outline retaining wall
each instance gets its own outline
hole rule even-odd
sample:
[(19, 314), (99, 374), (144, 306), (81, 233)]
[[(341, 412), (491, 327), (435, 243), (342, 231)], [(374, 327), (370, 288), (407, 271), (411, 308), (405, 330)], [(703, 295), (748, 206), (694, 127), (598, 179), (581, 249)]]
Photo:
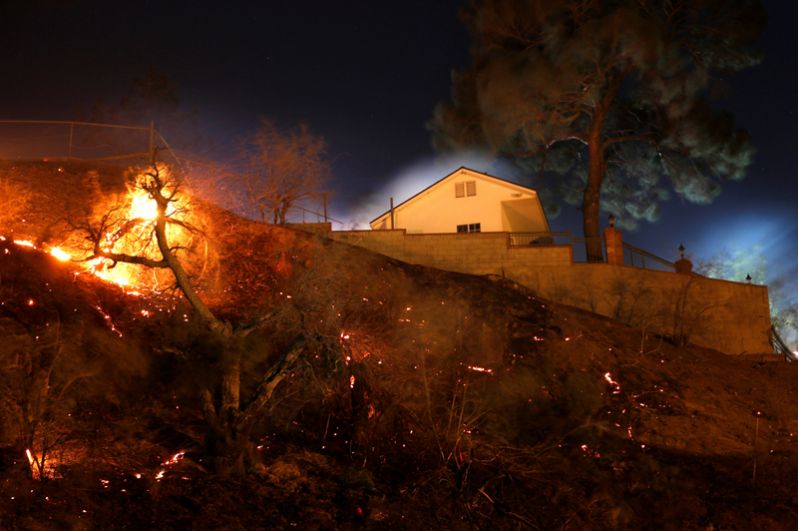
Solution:
[(712, 279), (692, 274), (681, 274), (600, 263), (573, 263), (571, 245), (550, 245), (509, 247), (509, 233), (433, 234), (407, 234), (402, 230), (333, 231), (328, 233), (329, 238), (363, 247), (403, 261), (452, 271), (481, 275), (491, 274), (504, 276), (535, 291), (545, 298), (584, 309), (625, 322), (641, 329), (732, 354), (764, 353), (772, 351), (769, 341), (770, 321), (767, 287)]

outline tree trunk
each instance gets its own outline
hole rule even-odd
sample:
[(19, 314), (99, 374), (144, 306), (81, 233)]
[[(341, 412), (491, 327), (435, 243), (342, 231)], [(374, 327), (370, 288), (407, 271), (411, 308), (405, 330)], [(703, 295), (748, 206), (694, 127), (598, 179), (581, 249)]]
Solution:
[(224, 360), (224, 372), (222, 376), (222, 392), (220, 413), (225, 422), (232, 422), (240, 407), (241, 354), (237, 351), (229, 354), (229, 359)]
[(600, 195), (605, 169), (603, 149), (600, 136), (594, 139), (592, 133), (589, 142), (589, 166), (587, 182), (583, 197), (583, 233), (585, 240), (586, 257), (588, 262), (604, 262), (603, 255), (602, 242), (600, 234)]
[(601, 99), (595, 107), (587, 138), (589, 157), (589, 166), (586, 186), (583, 197), (583, 234), (585, 238), (586, 253), (588, 262), (604, 262), (600, 230), (600, 201), (601, 189), (606, 169), (604, 137), (604, 128), (608, 112), (620, 87), (626, 71), (616, 73), (609, 78), (606, 90)]

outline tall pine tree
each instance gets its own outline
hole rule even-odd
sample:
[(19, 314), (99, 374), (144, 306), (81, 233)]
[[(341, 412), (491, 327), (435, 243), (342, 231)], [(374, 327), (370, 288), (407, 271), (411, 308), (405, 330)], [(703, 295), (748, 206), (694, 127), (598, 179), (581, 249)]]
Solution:
[(709, 101), (725, 75), (756, 64), (759, 58), (754, 45), (764, 26), (766, 17), (760, 0), (564, 0), (471, 0), (461, 12), (472, 41), (470, 67), (453, 74), (452, 101), (437, 106), (430, 124), (437, 149), (487, 148), (500, 156), (511, 158), (535, 176), (543, 197), (581, 203), (588, 260), (601, 261), (600, 212), (603, 207), (628, 227), (640, 219), (657, 220), (660, 202), (669, 196), (665, 178), (676, 193), (695, 203), (709, 203), (719, 192), (722, 179), (742, 179), (754, 153), (747, 133), (737, 128), (732, 115), (715, 108)]

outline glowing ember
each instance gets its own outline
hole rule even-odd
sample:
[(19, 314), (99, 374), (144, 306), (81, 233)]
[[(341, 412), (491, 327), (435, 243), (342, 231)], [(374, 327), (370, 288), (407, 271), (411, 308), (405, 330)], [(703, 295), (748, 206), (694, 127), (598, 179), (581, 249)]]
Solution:
[(100, 306), (95, 306), (95, 308), (101, 315), (105, 321), (109, 329), (115, 333), (120, 337), (124, 337), (122, 333), (115, 325), (110, 315), (105, 312)]
[(468, 366), (468, 369), (472, 371), (477, 372), (489, 374), (493, 374), (493, 370), (492, 369), (479, 366)]
[(26, 302), (27, 306), (31, 307), (35, 305), (35, 300), (31, 298), (29, 298)]
[(354, 389), (356, 379), (354, 375), (350, 375), (349, 383), (350, 389)]
[(36, 245), (31, 241), (27, 240), (14, 240), (14, 243), (19, 246), (27, 247), (36, 249)]
[(170, 466), (175, 464), (181, 460), (184, 456), (186, 452), (181, 450), (162, 463), (161, 462), (162, 466)]
[(616, 395), (621, 393), (621, 389), (619, 384), (617, 381), (613, 380), (610, 372), (606, 372), (604, 375), (604, 378), (607, 383), (613, 387), (612, 395)]

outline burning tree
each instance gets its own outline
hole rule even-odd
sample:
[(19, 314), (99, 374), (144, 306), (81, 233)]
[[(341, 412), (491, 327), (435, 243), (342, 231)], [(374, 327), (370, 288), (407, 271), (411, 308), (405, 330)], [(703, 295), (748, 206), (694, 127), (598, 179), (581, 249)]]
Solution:
[(266, 119), (262, 119), (256, 133), (245, 142), (243, 153), (245, 167), (244, 178), (248, 194), (246, 202), (248, 208), (257, 212), (264, 223), (269, 218), (276, 224), (285, 224), (289, 211), (303, 201), (318, 196), (330, 173), (326, 143), (323, 137), (313, 134), (306, 125), (302, 124), (296, 128), (283, 132), (272, 122)]
[[(243, 324), (237, 324), (217, 316), (198, 289), (198, 273), (204, 266), (198, 265), (205, 236), (202, 227), (202, 220), (193, 207), (188, 194), (183, 191), (183, 181), (162, 164), (156, 164), (137, 174), (127, 192), (80, 225), (75, 226), (85, 239), (83, 261), (91, 265), (97, 275), (122, 284), (138, 285), (134, 280), (145, 272), (168, 272), (175, 287), (190, 305), (197, 319), (209, 335), (204, 342), (218, 350), (222, 368), (221, 376), (201, 391), (203, 411), (210, 430), (208, 444), (218, 458), (216, 464), (219, 471), (243, 473), (250, 463), (248, 457), (252, 455), (249, 433), (277, 387), (303, 352), (304, 341), (300, 336), (277, 360), (251, 395), (241, 400), (241, 375), (242, 357), (247, 350), (241, 345), (245, 338), (271, 321), (275, 314), (269, 313)], [(120, 276), (115, 271), (121, 267), (133, 268)]]

